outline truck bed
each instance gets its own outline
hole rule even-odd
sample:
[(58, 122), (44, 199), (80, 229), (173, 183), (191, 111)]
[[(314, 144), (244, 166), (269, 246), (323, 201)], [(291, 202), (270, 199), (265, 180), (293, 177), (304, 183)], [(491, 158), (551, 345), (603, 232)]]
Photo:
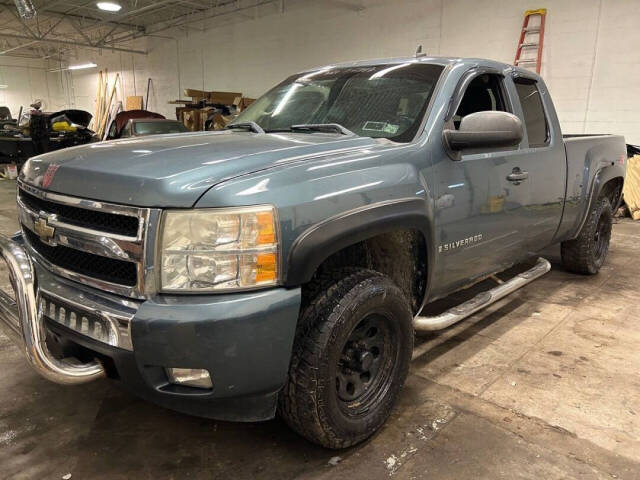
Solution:
[(620, 135), (579, 134), (562, 135), (565, 147), (567, 172), (566, 183), (566, 198), (562, 221), (559, 231), (559, 236), (561, 240), (573, 238), (580, 232), (583, 222), (590, 207), (593, 189), (598, 183), (603, 183), (608, 177), (620, 176), (624, 177), (625, 164), (627, 153), (624, 137)]

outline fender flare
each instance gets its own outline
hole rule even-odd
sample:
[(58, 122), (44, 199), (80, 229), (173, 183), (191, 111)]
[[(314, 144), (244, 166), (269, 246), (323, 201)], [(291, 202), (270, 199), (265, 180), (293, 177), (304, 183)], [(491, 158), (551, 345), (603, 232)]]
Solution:
[[(429, 273), (433, 271), (433, 243), (431, 226), (433, 222), (431, 210), (423, 198), (404, 198), (374, 203), (347, 211), (329, 218), (310, 227), (301, 233), (294, 242), (287, 258), (286, 277), (283, 284), (288, 287), (294, 287), (308, 282), (322, 262), (335, 253), (349, 246), (381, 234), (401, 229), (413, 229), (421, 232), (425, 240)], [(427, 290), (431, 283), (429, 278), (427, 282)]]
[[(579, 225), (571, 239), (577, 238), (580, 234), (587, 220), (595, 202), (599, 198), (604, 186), (610, 181), (619, 178), (624, 179), (624, 175), (621, 174), (614, 164), (607, 166), (601, 166), (595, 174), (591, 184), (589, 201), (586, 204), (586, 208), (582, 213), (582, 219)], [(619, 204), (622, 198), (622, 190), (616, 203)], [(618, 205), (612, 205), (614, 213)]]

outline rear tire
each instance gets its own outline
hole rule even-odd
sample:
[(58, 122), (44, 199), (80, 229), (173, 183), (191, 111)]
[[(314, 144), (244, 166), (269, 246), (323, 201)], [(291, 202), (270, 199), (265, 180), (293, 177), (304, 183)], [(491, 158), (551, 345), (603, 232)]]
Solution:
[(389, 415), (407, 376), (413, 348), (412, 314), (408, 302), (398, 287), (388, 278), (376, 272), (363, 269), (350, 269), (345, 271), (329, 272), (317, 279), (311, 289), (316, 294), (303, 309), (293, 351), (288, 381), (280, 396), (278, 410), (280, 415), (292, 429), (309, 440), (328, 448), (345, 448), (365, 440), (381, 427)]
[(592, 275), (597, 273), (603, 264), (607, 254), (611, 236), (613, 213), (609, 199), (601, 196), (593, 207), (585, 224), (579, 236), (573, 240), (562, 242), (561, 247), (561, 255), (564, 268), (571, 272)]

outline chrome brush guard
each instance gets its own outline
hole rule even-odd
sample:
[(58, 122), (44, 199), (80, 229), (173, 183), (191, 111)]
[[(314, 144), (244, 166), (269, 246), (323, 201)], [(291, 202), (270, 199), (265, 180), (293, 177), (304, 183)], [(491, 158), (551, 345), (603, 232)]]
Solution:
[(96, 360), (86, 363), (81, 363), (73, 358), (58, 359), (53, 356), (46, 345), (46, 334), (41, 311), (39, 309), (39, 297), (33, 264), (23, 246), (16, 242), (0, 235), (0, 253), (8, 266), (10, 281), (15, 294), (15, 300), (6, 293), (0, 290), (0, 327), (4, 330), (11, 340), (22, 348), (27, 358), (36, 371), (49, 380), (57, 383), (69, 385), (85, 383), (104, 376), (105, 372), (103, 366)]

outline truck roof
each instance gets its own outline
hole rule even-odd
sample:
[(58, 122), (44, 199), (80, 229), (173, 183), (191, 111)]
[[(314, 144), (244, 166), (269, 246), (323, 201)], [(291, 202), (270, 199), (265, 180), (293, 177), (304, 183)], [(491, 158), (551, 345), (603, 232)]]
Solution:
[(499, 70), (510, 69), (534, 77), (540, 77), (534, 72), (527, 69), (502, 62), (488, 59), (468, 57), (456, 57), (422, 56), (418, 57), (412, 56), (407, 57), (397, 57), (373, 59), (347, 62), (343, 62), (316, 67), (299, 73), (305, 73), (332, 67), (372, 66), (377, 65), (411, 63), (425, 63), (446, 66), (458, 64), (470, 67), (477, 65), (487, 66), (495, 68)]

